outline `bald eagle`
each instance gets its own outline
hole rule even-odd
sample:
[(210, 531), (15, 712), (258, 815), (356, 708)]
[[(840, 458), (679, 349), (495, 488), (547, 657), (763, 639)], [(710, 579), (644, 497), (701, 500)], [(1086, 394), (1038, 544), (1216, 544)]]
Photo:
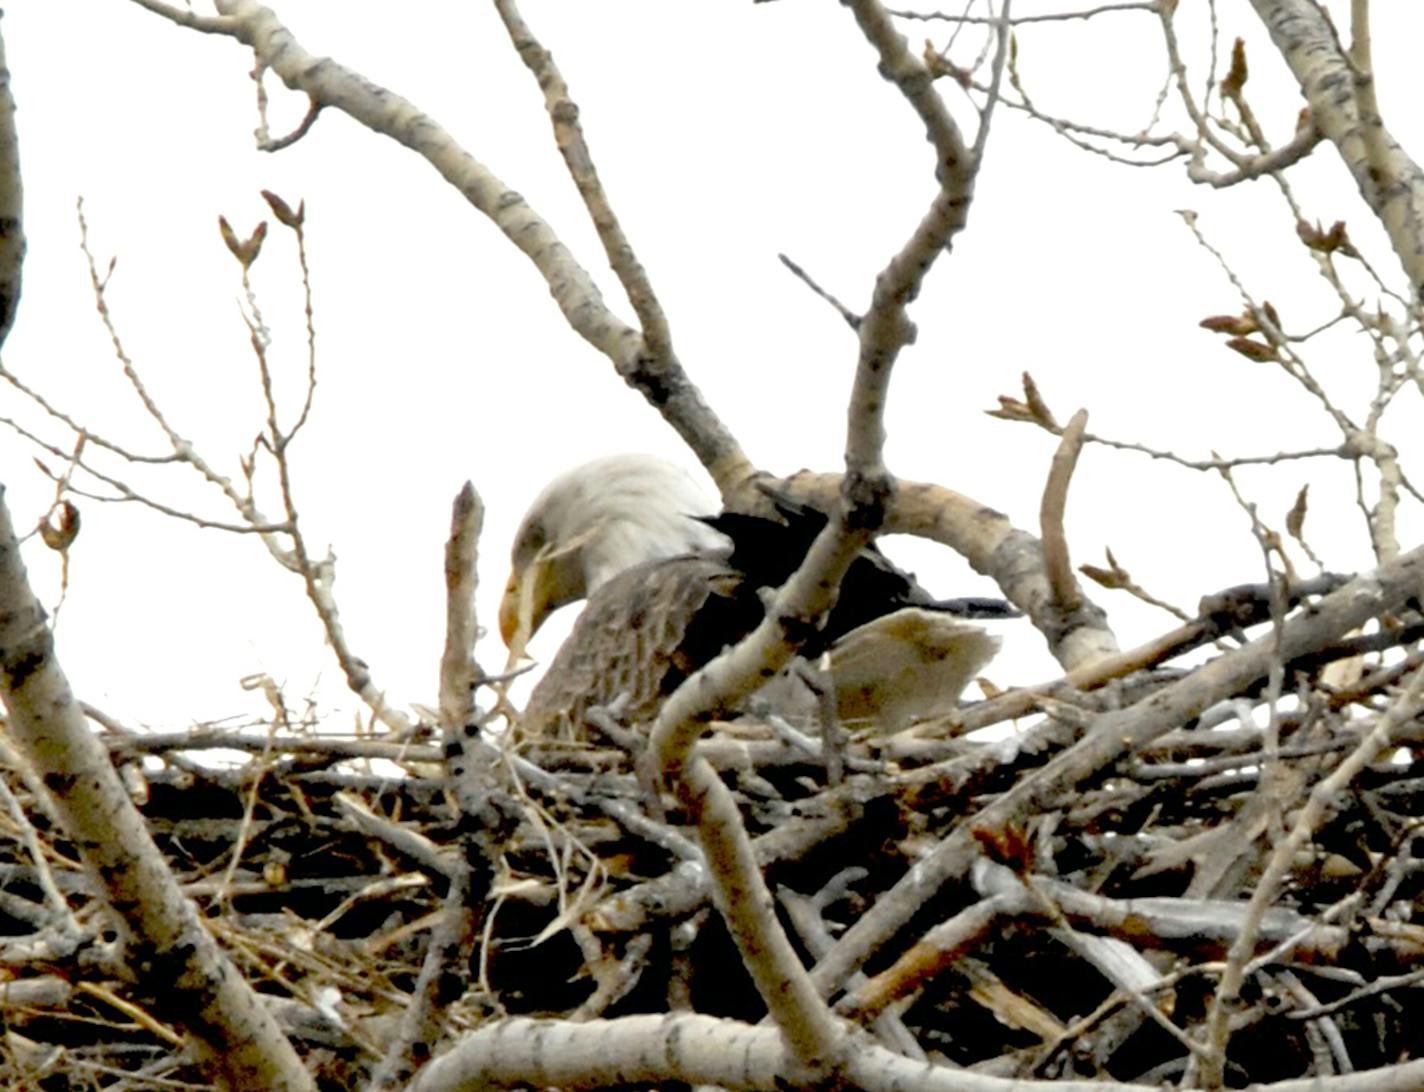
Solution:
[[(678, 467), (649, 455), (615, 455), (584, 464), (557, 477), (536, 498), (515, 534), (511, 570), (499, 612), (501, 634), (515, 658), (554, 609), (585, 598), (589, 602), (530, 697), (519, 723), (524, 737), (583, 738), (586, 714), (594, 707), (613, 707), (627, 724), (647, 724), (681, 682), (760, 623), (768, 594), (793, 574), (826, 521), (824, 514), (775, 497), (779, 519), (720, 512), (692, 478)], [(886, 733), (955, 708), (963, 689), (997, 651), (1000, 640), (955, 615), (1007, 617), (1013, 613), (1002, 600), (936, 600), (872, 546), (853, 563), (822, 629), (802, 652), (809, 660), (825, 654), (838, 714), (850, 726), (868, 723)]]

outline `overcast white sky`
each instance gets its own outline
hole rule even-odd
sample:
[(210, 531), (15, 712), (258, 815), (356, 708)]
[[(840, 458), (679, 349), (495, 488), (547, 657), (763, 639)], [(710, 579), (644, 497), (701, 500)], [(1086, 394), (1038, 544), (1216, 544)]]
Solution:
[[(601, 453), (645, 449), (690, 462), (673, 433), (565, 324), (529, 263), (415, 155), (329, 111), (298, 145), (275, 155), (255, 151), (252, 57), (234, 42), (179, 29), (123, 0), (16, 0), (2, 22), (19, 117), (29, 250), (19, 322), (5, 349), (5, 365), (99, 432), (157, 455), (162, 444), (126, 390), (94, 307), (78, 239), (74, 201), (82, 196), (98, 260), (117, 259), (108, 300), (136, 365), (181, 432), (232, 474), (263, 418), (239, 303), (238, 270), (215, 229), (221, 213), (243, 234), (269, 215), (259, 189), (306, 201), (321, 371), (315, 416), (293, 453), (308, 538), (334, 549), (348, 639), (397, 703), (433, 702), (443, 622), (441, 555), (452, 495), (470, 477), (488, 504), (480, 610), (491, 627), (513, 529), (528, 501), (554, 472)], [(911, 110), (881, 78), (847, 11), (829, 0), (725, 3), (526, 2), (525, 17), (562, 64), (603, 178), (665, 305), (682, 362), (758, 464), (774, 472), (839, 468), (855, 343), (846, 326), (777, 263), (784, 250), (855, 309), (864, 306), (876, 271), (905, 238), (930, 198), (929, 152)], [(1201, 316), (1238, 310), (1239, 297), (1173, 210), (1199, 209), (1202, 227), (1297, 330), (1332, 313), (1278, 196), (1266, 182), (1215, 194), (1187, 184), (1180, 165), (1135, 171), (1081, 153), (1040, 125), (1001, 110), (968, 230), (933, 275), (914, 311), (921, 337), (898, 365), (889, 417), (891, 469), (963, 491), (1034, 530), (1051, 438), (983, 415), (1029, 369), (1062, 420), (1087, 405), (1093, 431), (1201, 457), (1333, 444), (1340, 438), (1300, 390), (1196, 327)], [(351, 706), (294, 577), (277, 569), (256, 541), (178, 526), (133, 507), (81, 502), (84, 520), (58, 630), (61, 658), (79, 694), (129, 722), (175, 727), (257, 708), (238, 680), (267, 671), (299, 698), (319, 684), (326, 707)], [(279, 0), (274, 6), (309, 51), (332, 56), (420, 105), (548, 219), (629, 317), (554, 148), (540, 95), (488, 4)], [(1090, 448), (1074, 482), (1068, 529), (1076, 560), (1100, 563), (1105, 545), (1149, 588), (1190, 608), (1200, 593), (1262, 575), (1247, 523), (1215, 478)], [(1155, 20), (1141, 13), (1022, 30), (1019, 65), (1045, 110), (1128, 132), (1147, 125), (1163, 72)], [(1319, 516), (1308, 529), (1335, 569), (1369, 564), (1345, 466), (1318, 461), (1240, 477), (1277, 525), (1297, 487), (1309, 480)], [(1375, 10), (1381, 105), (1398, 138), (1424, 155), (1416, 45), (1424, 38), (1422, 5), (1391, 0)], [(274, 230), (256, 271), (291, 411), (305, 363), (299, 281), (289, 234)], [(1243, 0), (1221, 0), (1222, 37), (1249, 36), (1252, 104), (1278, 143), (1288, 140), (1300, 102)], [(1336, 156), (1325, 147), (1297, 175), (1310, 216), (1345, 220), (1387, 276), (1399, 276)], [(31, 527), (53, 494), (23, 442), (1, 434), (0, 472), (16, 522)], [(1368, 345), (1341, 338), (1319, 377), (1361, 416), (1375, 377)], [(900, 553), (940, 595), (992, 591), (945, 550), (924, 546)], [(992, 675), (1001, 686), (1039, 680), (1055, 672), (1036, 635), (1021, 624)], [(1147, 639), (1170, 621), (1102, 591), (1124, 645)], [(1404, 446), (1424, 433), (1417, 394), (1401, 400), (1390, 437)], [(53, 603), (57, 560), (35, 541), (26, 550), (32, 577)], [(269, 78), (275, 130), (297, 122), (306, 105)], [(194, 503), (190, 483), (174, 470), (142, 480), (171, 503)], [(1205, 16), (1183, 3), (1183, 37), (1200, 42)], [(1019, 0), (1016, 15), (1064, 10), (1069, 4)], [(479, 649), (487, 669), (503, 665), (496, 637)], [(943, 24), (918, 24), (909, 35), (944, 42)], [(38, 419), (5, 390), (0, 412)], [(1422, 521), (1411, 511), (1402, 534), (1417, 541)], [(557, 631), (533, 646), (548, 656)]]

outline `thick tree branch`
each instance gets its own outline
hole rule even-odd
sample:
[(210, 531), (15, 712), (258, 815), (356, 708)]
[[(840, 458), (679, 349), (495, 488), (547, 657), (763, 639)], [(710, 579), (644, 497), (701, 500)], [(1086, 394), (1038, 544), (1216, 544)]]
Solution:
[[(658, 1084), (673, 1075), (680, 1081), (738, 1089), (783, 1089), (790, 1058), (775, 1029), (693, 1014), (634, 1016), (581, 1023), (513, 1018), (487, 1024), (466, 1038), (458, 1047), (428, 1066), (411, 1086), (412, 1092), (453, 1092), (494, 1087), (640, 1085)], [(1105, 1083), (1095, 1080), (1034, 1080), (992, 1076), (923, 1062), (895, 1054), (867, 1040), (859, 1040), (848, 1060), (844, 1076), (848, 1087), (901, 1092), (1101, 1092)], [(1253, 1085), (1259, 1092), (1411, 1092), (1424, 1078), (1424, 1061), (1414, 1061), (1337, 1077), (1313, 1077)], [(1112, 1083), (1121, 1092), (1157, 1092), (1162, 1084)]]
[[(1372, 72), (1358, 68), (1344, 50), (1323, 6), (1310, 0), (1250, 0), (1295, 77), (1310, 106), (1313, 124), (1335, 145), (1367, 204), (1380, 220), (1418, 298), (1424, 291), (1424, 173), (1386, 128), (1377, 106)], [(1368, 59), (1367, 34), (1357, 33), (1361, 56)]]
[(776, 1025), (785, 1033), (792, 1053), (800, 1065), (815, 1069), (834, 1063), (844, 1038), (825, 1004), (817, 994), (794, 948), (776, 920), (773, 901), (730, 793), (705, 758), (692, 749), (712, 718), (754, 692), (787, 664), (815, 631), (816, 622), (834, 603), (840, 579), (868, 540), (868, 531), (852, 531), (834, 518), (814, 543), (804, 564), (780, 590), (762, 622), (752, 634), (693, 675), (664, 704), (653, 727), (648, 750), (658, 772), (670, 780), (698, 828), (713, 883), (714, 900)]
[[(1085, 597), (1070, 613), (1058, 608), (1047, 576), (1041, 540), (1016, 527), (1003, 514), (964, 495), (934, 484), (900, 481), (890, 499), (880, 532), (887, 534), (909, 534), (939, 542), (963, 556), (976, 571), (994, 580), (1004, 595), (1026, 613), (1048, 642), (1050, 651), (1066, 670), (1080, 670), (1119, 651), (1116, 639), (1106, 623), (1105, 612)], [(802, 472), (776, 484), (794, 498), (828, 511), (835, 504), (841, 487), (841, 475)]]

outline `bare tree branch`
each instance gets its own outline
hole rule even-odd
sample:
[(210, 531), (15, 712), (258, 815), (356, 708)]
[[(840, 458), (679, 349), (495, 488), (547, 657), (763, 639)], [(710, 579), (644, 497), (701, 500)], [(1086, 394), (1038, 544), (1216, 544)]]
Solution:
[[(639, 331), (627, 325), (608, 308), (595, 284), (541, 216), (488, 167), (458, 145), (435, 120), (398, 95), (377, 86), (330, 58), (309, 55), (271, 10), (251, 0), (218, 0), (218, 10), (227, 22), (200, 28), (232, 36), (254, 50), (260, 62), (292, 89), (306, 94), (315, 108), (335, 107), (375, 132), (388, 136), (422, 156), (536, 266), (572, 329), (613, 362), (620, 375), (646, 397), (683, 438), (725, 492), (736, 488), (753, 470), (737, 443), (674, 358), (657, 355)], [(181, 12), (149, 0), (144, 6), (184, 26), (188, 21)]]
[(553, 126), (556, 142), (570, 175), (576, 185), (602, 242), (607, 260), (621, 282), (639, 320), (646, 352), (654, 363), (674, 361), (670, 332), (665, 314), (645, 270), (634, 251), (603, 188), (578, 119), (579, 111), (551, 54), (543, 48), (521, 16), (514, 0), (496, 0), (496, 7), (518, 53), (540, 85)]

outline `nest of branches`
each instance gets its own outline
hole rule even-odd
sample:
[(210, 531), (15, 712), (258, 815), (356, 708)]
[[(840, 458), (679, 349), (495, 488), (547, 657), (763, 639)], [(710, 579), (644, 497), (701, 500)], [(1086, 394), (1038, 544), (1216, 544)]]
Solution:
[[(1222, 652), (1191, 672), (1149, 668), (1098, 688), (1012, 692), (894, 738), (815, 738), (769, 716), (715, 725), (699, 747), (735, 800), (775, 916), (805, 966), (843, 973), (815, 980), (837, 1014), (891, 1053), (965, 1080), (1106, 1080), (1154, 1086), (1192, 1080), (1194, 1057), (1219, 1042), (1227, 1086), (1335, 1077), (1400, 1063), (1414, 1055), (1424, 966), (1418, 835), (1424, 802), (1419, 745), (1419, 655), (1369, 650), (1361, 641), (1279, 663), (1279, 669), (1070, 782), (1050, 775), (1110, 721), (1162, 708), (1248, 646)], [(477, 727), (442, 744), (428, 728), (403, 741), (264, 730), (137, 735), (109, 722), (100, 734), (168, 864), (230, 960), (273, 1010), (322, 1089), (369, 1087), (415, 1012), (426, 1015), (412, 1067), (493, 1027), (615, 1026), (617, 1016), (693, 1013), (744, 1029), (767, 1011), (728, 926), (700, 840), (673, 797), (655, 790), (615, 725), (599, 717), (588, 744), (524, 743), (515, 754)], [(81, 867), (37, 780), (11, 754), (6, 766), (0, 900), (6, 1086), (42, 1089), (187, 1087), (208, 1081), (179, 1032), (148, 1005), (156, 984), (134, 979), (97, 882)], [(888, 912), (897, 925), (843, 959), (846, 940)], [(577, 1084), (670, 1084), (595, 1069)], [(964, 734), (1006, 712), (1018, 720)], [(1027, 792), (1033, 807), (1002, 810)]]

